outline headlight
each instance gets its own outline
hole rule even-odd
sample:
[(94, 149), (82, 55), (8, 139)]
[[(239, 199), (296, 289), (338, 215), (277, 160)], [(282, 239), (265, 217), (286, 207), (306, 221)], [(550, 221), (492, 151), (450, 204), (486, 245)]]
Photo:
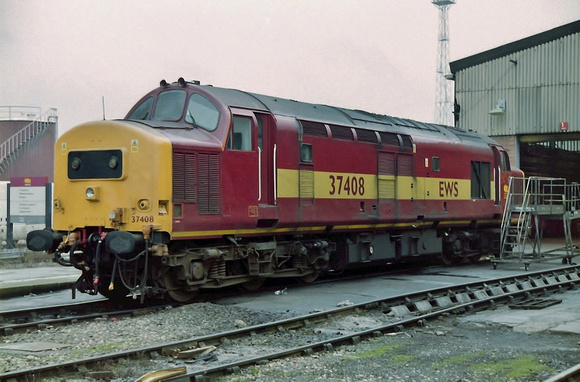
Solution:
[(100, 196), (100, 188), (95, 186), (90, 187), (86, 188), (85, 195), (86, 199), (90, 201), (98, 201)]
[(74, 157), (71, 162), (71, 166), (73, 170), (78, 170), (80, 168), (81, 160), (79, 157)]
[(117, 166), (119, 162), (118, 158), (116, 156), (112, 156), (109, 160), (109, 166), (111, 169), (115, 169)]

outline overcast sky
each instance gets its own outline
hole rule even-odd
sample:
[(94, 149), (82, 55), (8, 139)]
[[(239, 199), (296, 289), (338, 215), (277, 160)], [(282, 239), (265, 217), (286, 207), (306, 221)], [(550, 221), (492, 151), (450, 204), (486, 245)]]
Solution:
[[(19, 105), (58, 109), (60, 133), (84, 121), (102, 119), (102, 97), (105, 97), (107, 119), (120, 118), (148, 91), (158, 86), (160, 80), (175, 81), (180, 77), (205, 83), (298, 100), (359, 109), (429, 122), (434, 121), (438, 28), (438, 9), (428, 0), (210, 0), (205, 1), (87, 0), (0, 0), (0, 106)], [(449, 10), (450, 48), (451, 62), (580, 19), (580, 0), (458, 0)]]

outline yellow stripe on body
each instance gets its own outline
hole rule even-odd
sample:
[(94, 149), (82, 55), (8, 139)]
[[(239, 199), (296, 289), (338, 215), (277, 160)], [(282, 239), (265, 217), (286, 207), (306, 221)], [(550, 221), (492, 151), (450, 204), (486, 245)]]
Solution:
[(373, 174), (363, 174), (301, 170), (277, 169), (278, 198), (290, 198), (307, 197), (319, 199), (377, 199), (377, 176)]
[[(438, 200), (471, 200), (471, 179), (464, 179), (429, 177), (419, 177), (350, 173), (303, 170), (277, 169), (277, 198), (297, 198), (301, 197), (321, 199), (378, 199), (376, 198), (387, 199), (408, 200), (413, 199)], [(490, 199), (495, 199), (495, 186), (493, 180), (490, 187), (491, 191)]]

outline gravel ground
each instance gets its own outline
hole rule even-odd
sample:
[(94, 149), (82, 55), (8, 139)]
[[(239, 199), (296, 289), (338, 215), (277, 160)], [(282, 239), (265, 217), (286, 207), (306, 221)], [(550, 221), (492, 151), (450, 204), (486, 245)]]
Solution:
[(370, 339), (355, 346), (343, 346), (332, 352), (319, 353), (312, 357), (297, 357), (271, 362), (265, 365), (248, 368), (233, 376), (223, 377), (221, 381), (278, 381), (282, 380), (303, 381), (452, 381), (460, 382), (477, 381), (541, 381), (576, 364), (580, 354), (579, 337), (574, 335), (537, 333), (525, 334), (513, 332), (510, 328), (459, 323), (452, 317), (433, 322), (424, 328), (411, 328), (402, 332)]
[[(250, 311), (229, 306), (223, 306), (207, 303), (198, 303), (176, 308), (169, 307), (162, 311), (142, 316), (119, 319), (112, 317), (107, 320), (99, 319), (92, 322), (84, 322), (69, 326), (57, 327), (4, 337), (0, 339), (0, 373), (24, 369), (36, 366), (84, 358), (156, 344), (160, 344), (234, 329), (243, 322), (247, 326), (280, 319), (275, 314), (256, 314)], [(70, 346), (41, 352), (26, 352), (2, 349), (1, 347), (24, 343), (34, 343), (43, 342), (71, 345)], [(127, 370), (125, 366), (115, 369), (116, 375), (132, 380), (148, 371), (159, 369), (158, 362), (147, 361), (140, 365), (138, 369)]]
[[(222, 378), (222, 381), (411, 381), (539, 381), (577, 364), (580, 353), (579, 335), (548, 333), (521, 334), (505, 327), (461, 323), (453, 316), (447, 316), (421, 327), (409, 328), (402, 332), (369, 339), (356, 346), (342, 346), (331, 352), (322, 352), (309, 357), (294, 357), (244, 369), (240, 373)], [(0, 373), (61, 361), (81, 358), (153, 344), (189, 338), (210, 333), (234, 329), (241, 324), (253, 325), (268, 321), (286, 318), (285, 314), (258, 313), (230, 306), (223, 306), (207, 303), (199, 303), (132, 318), (101, 320), (5, 337), (0, 340), (0, 345), (42, 341), (71, 345), (64, 348), (41, 352), (19, 352), (0, 349)], [(106, 366), (115, 376), (104, 380), (130, 381), (150, 371), (183, 365), (182, 361), (175, 360), (168, 364), (158, 358)], [(56, 378), (53, 381), (92, 381), (93, 377), (86, 373), (81, 375)], [(223, 354), (233, 358), (242, 355), (233, 343), (223, 346)], [(284, 336), (288, 346), (297, 346), (290, 336)], [(226, 361), (221, 354), (222, 359), (208, 363), (208, 368), (215, 362)]]

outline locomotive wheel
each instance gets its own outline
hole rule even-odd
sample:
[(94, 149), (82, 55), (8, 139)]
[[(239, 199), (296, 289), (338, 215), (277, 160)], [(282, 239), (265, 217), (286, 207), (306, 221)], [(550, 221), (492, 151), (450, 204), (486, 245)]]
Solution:
[(113, 290), (109, 290), (110, 281), (111, 281), (110, 277), (106, 278), (101, 278), (98, 288), (98, 292), (103, 296), (114, 302), (118, 302), (127, 299), (127, 294), (128, 296), (129, 290), (120, 282), (116, 283)]
[(247, 291), (255, 291), (261, 288), (265, 281), (265, 279), (263, 279), (257, 278), (257, 279), (245, 282), (241, 284), (239, 284), (239, 287)]
[(318, 279), (319, 275), (320, 277), (320, 272), (314, 272), (304, 276), (300, 277), (299, 280), (304, 283), (308, 284), (313, 282)]
[(441, 254), (441, 261), (446, 265), (453, 265), (458, 264), (459, 261), (457, 256), (445, 252)]
[(177, 279), (174, 272), (170, 269), (164, 272), (163, 279), (163, 283), (167, 292), (167, 294), (172, 301), (179, 303), (187, 303), (193, 301), (198, 291), (186, 291), (181, 283)]
[(180, 303), (187, 303), (193, 301), (195, 297), (197, 294), (197, 292), (189, 292), (177, 289), (175, 290), (167, 290), (167, 291), (169, 298), (175, 302)]
[(477, 255), (468, 257), (469, 262), (474, 264), (479, 262), (483, 257), (483, 255), (479, 254), (481, 255)]

